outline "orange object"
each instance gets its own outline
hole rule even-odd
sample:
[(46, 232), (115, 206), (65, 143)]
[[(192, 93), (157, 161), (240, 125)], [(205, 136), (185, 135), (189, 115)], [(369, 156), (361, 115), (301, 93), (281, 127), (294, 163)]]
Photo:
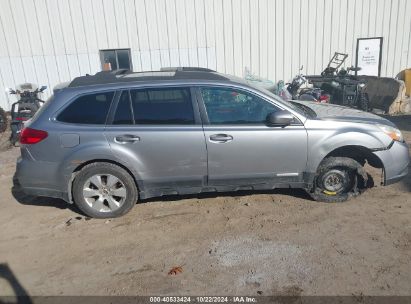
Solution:
[(110, 71), (111, 69), (111, 63), (109, 62), (105, 62), (107, 63), (104, 63), (103, 67), (103, 71)]
[(407, 96), (411, 96), (411, 69), (406, 69), (404, 72), (404, 78), (406, 89), (406, 94)]
[(183, 272), (182, 266), (175, 266), (177, 267), (173, 267), (168, 273), (168, 275), (176, 275)]

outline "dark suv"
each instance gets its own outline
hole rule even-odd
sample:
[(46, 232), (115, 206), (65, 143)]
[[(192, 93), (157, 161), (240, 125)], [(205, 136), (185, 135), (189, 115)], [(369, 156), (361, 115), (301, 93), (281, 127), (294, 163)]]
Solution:
[(205, 69), (180, 68), (153, 72), (132, 73), (123, 71), (101, 72), (95, 75), (75, 78), (72, 82), (55, 88), (54, 94), (27, 125), (21, 135), (21, 157), (17, 162), (16, 181), (27, 194), (61, 198), (70, 203), (74, 202), (86, 214), (93, 217), (116, 217), (127, 213), (138, 200), (156, 196), (221, 191), (285, 188), (304, 188), (316, 200), (328, 202), (344, 201), (359, 194), (367, 183), (367, 175), (363, 167), (366, 162), (383, 170), (386, 185), (397, 181), (407, 174), (409, 155), (400, 131), (389, 121), (369, 113), (338, 106), (305, 102), (285, 102), (269, 92), (251, 86), (240, 79)]

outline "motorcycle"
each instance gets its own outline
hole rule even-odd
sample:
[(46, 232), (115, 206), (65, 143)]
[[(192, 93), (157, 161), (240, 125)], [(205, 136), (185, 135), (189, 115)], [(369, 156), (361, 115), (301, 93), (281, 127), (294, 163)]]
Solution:
[(24, 124), (27, 120), (31, 119), (44, 103), (44, 101), (39, 98), (39, 94), (43, 92), (48, 87), (43, 86), (39, 89), (35, 84), (29, 83), (23, 83), (25, 84), (18, 85), (15, 90), (9, 88), (9, 93), (12, 95), (19, 95), (19, 100), (12, 104), (11, 113), (11, 132), (10, 141), (14, 146), (19, 141), (20, 133), (23, 128), (24, 128)]
[(8, 121), (6, 112), (0, 107), (0, 133), (2, 133), (6, 131), (7, 127), (7, 125)]
[[(307, 79), (301, 72), (292, 79), (291, 83), (287, 83), (284, 87), (284, 81), (279, 81), (277, 84), (278, 92), (274, 92), (281, 97), (286, 100), (294, 100), (311, 101), (320, 102), (324, 103), (329, 102), (330, 97), (327, 93), (326, 95), (321, 88), (311, 87), (306, 87), (302, 88), (302, 86), (308, 83)], [(303, 65), (300, 69), (302, 72)]]

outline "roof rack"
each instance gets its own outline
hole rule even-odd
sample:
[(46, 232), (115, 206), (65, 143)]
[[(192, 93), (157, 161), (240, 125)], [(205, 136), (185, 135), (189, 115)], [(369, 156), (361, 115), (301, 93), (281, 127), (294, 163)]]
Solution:
[(107, 71), (102, 71), (95, 73), (97, 74), (91, 75), (87, 74), (84, 76), (77, 77), (72, 80), (68, 86), (69, 87), (76, 87), (80, 86), (96, 84), (105, 83), (109, 83), (116, 82), (117, 78), (116, 76), (130, 74), (131, 72), (130, 70), (126, 69), (119, 69), (115, 70)]
[(202, 72), (216, 72), (216, 71), (211, 69), (199, 67), (163, 67), (159, 70), (162, 71), (185, 71)]
[(228, 78), (210, 69), (194, 67), (171, 67), (167, 68), (161, 68), (160, 71), (153, 71), (133, 72), (126, 69), (121, 69), (109, 71), (104, 71), (98, 72), (94, 75), (89, 75), (77, 77), (72, 80), (68, 86), (69, 87), (76, 87), (94, 85), (125, 82), (145, 81), (179, 79), (195, 79), (218, 80), (228, 80)]

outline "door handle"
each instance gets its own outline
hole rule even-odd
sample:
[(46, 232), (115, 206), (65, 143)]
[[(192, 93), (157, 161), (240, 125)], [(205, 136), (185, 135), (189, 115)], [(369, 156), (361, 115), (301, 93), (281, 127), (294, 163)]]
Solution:
[(134, 143), (140, 141), (140, 137), (138, 136), (130, 135), (126, 134), (124, 135), (116, 136), (114, 139), (115, 142), (121, 144)]
[(223, 134), (215, 134), (210, 136), (210, 141), (213, 142), (220, 143), (224, 143), (229, 142), (233, 140), (233, 137), (231, 135)]

